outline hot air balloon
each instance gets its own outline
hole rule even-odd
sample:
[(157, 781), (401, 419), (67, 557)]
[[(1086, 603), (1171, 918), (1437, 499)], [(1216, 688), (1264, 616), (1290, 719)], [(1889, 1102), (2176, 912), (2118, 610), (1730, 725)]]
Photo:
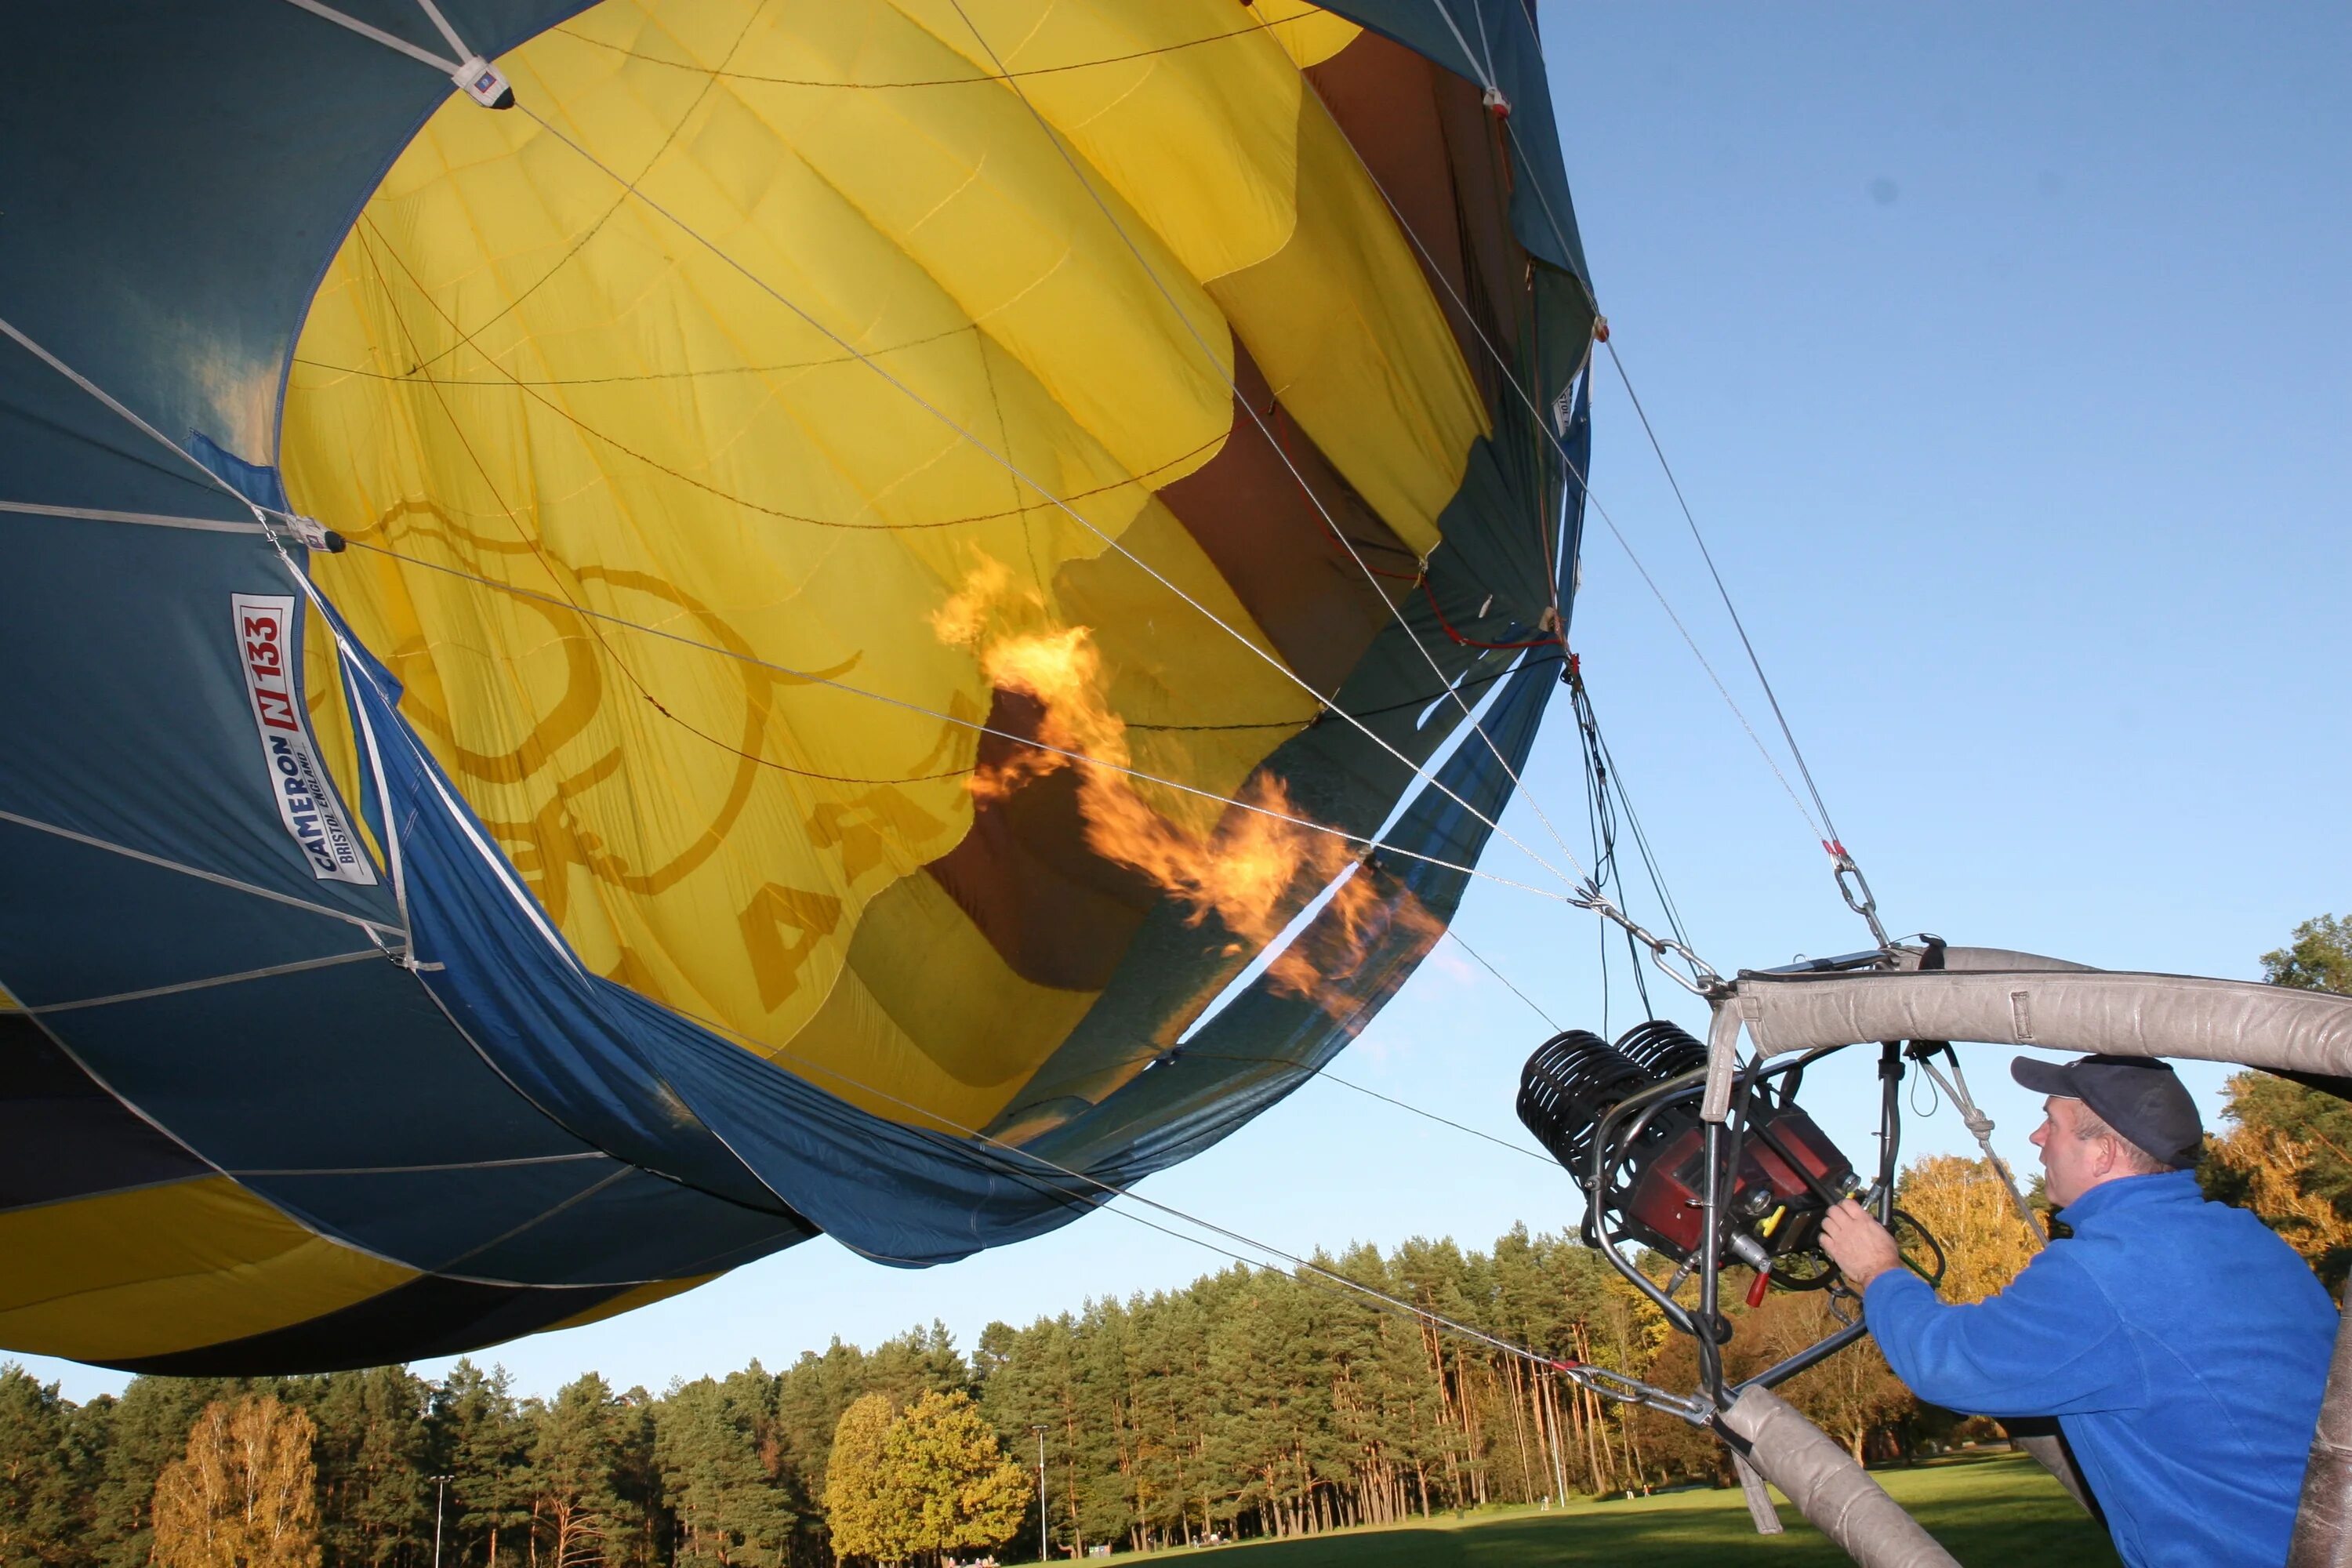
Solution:
[(1443, 932), (1561, 674), (1587, 446), (1581, 376), (1595, 325), (1532, 20), (1524, 0), (257, 0), (232, 12), (130, 2), (44, 8), (15, 19), (0, 109), (0, 487), (8, 679), (0, 684), (0, 1345), (154, 1373), (299, 1372), (440, 1354), (634, 1308), (824, 1232), (882, 1263), (929, 1265), (1044, 1232), (1213, 1142), (1290, 1091), (1363, 1027)]

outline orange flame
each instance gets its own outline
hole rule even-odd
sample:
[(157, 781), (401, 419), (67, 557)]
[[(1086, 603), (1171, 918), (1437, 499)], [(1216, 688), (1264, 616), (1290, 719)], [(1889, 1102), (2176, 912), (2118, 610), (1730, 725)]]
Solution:
[(994, 688), (1032, 698), (1042, 710), (1035, 738), (1053, 750), (1024, 747), (1001, 763), (984, 763), (966, 784), (977, 804), (998, 803), (1033, 780), (1075, 767), (1087, 844), (1098, 854), (1141, 874), (1186, 907), (1188, 921), (1200, 926), (1213, 914), (1238, 940), (1229, 953), (1262, 951), (1314, 895), (1338, 882), (1311, 940), (1303, 934), (1269, 963), (1266, 974), (1281, 991), (1317, 998), (1337, 1016), (1349, 1005), (1325, 984), (1355, 972), (1381, 936), (1400, 925), (1423, 942), (1433, 942), (1443, 928), (1409, 893), (1385, 900), (1349, 841), (1303, 822), (1280, 779), (1261, 773), (1244, 786), (1240, 802), (1205, 837), (1189, 833), (1152, 807), (1121, 770), (1133, 765), (1125, 721), (1108, 703), (1101, 661), (1087, 626), (1055, 626), (1037, 595), (1012, 593), (1003, 565), (985, 560), (931, 619), (941, 641), (971, 648)]

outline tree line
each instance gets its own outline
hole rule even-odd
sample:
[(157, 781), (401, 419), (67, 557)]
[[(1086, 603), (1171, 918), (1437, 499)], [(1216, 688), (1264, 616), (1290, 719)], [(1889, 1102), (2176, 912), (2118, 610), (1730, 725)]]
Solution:
[[(1387, 1252), (1359, 1246), (1293, 1275), (1236, 1266), (1171, 1291), (1093, 1302), (1024, 1327), (992, 1323), (967, 1356), (937, 1323), (866, 1349), (838, 1342), (773, 1373), (759, 1364), (648, 1393), (588, 1373), (545, 1398), (520, 1396), (504, 1371), (464, 1360), (437, 1382), (396, 1366), (300, 1378), (132, 1380), (123, 1394), (77, 1405), (13, 1365), (0, 1367), (0, 1568), (427, 1568), (438, 1526), (448, 1568), (806, 1568), (990, 1548), (1026, 1559), (1043, 1530), (1055, 1555), (1282, 1535), (1722, 1475), (1720, 1445), (1676, 1419), (1609, 1405), (1549, 1370), (1348, 1289), (1350, 1279), (1559, 1361), (1591, 1361), (1685, 1389), (1696, 1384), (1692, 1351), (1641, 1295), (1572, 1237), (1515, 1228), (1483, 1251), (1417, 1238)], [(2352, 1258), (2352, 1106), (2289, 1082), (2252, 1072), (2231, 1080), (2228, 1127), (2210, 1139), (2200, 1175), (2210, 1194), (2253, 1208), (2339, 1290)], [(2012, 1279), (2034, 1247), (1993, 1173), (1979, 1162), (1938, 1155), (1906, 1168), (1899, 1200), (1945, 1243), (1948, 1300), (1982, 1300)], [(1867, 1340), (1783, 1386), (1790, 1400), (1864, 1458), (1896, 1459), (1950, 1432), (1957, 1419), (1913, 1402)], [(1832, 1326), (1820, 1294), (1772, 1294), (1740, 1320), (1726, 1358), (1733, 1376), (1767, 1365)], [(2263, 962), (2274, 983), (2352, 992), (2352, 922), (2323, 919)]]

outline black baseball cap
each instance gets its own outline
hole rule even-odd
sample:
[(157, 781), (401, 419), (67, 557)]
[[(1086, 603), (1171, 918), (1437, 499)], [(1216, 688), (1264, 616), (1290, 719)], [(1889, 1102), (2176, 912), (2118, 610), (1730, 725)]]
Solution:
[(2201, 1150), (2203, 1129), (2196, 1105), (2168, 1063), (2153, 1058), (2093, 1054), (2066, 1063), (2052, 1063), (2022, 1056), (2012, 1060), (2011, 1075), (2019, 1084), (2036, 1092), (2082, 1100), (2109, 1127), (2153, 1158), (2178, 1168), (2195, 1164)]

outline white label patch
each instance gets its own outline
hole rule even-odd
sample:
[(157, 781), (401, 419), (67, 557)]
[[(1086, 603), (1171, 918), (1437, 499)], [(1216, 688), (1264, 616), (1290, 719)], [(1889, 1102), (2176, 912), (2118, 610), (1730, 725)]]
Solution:
[(294, 600), (289, 596), (233, 595), (237, 648), (270, 782), (284, 825), (299, 847), (316, 879), (373, 886), (378, 881), (374, 869), (352, 830), (316, 752), (295, 682), (293, 637)]

